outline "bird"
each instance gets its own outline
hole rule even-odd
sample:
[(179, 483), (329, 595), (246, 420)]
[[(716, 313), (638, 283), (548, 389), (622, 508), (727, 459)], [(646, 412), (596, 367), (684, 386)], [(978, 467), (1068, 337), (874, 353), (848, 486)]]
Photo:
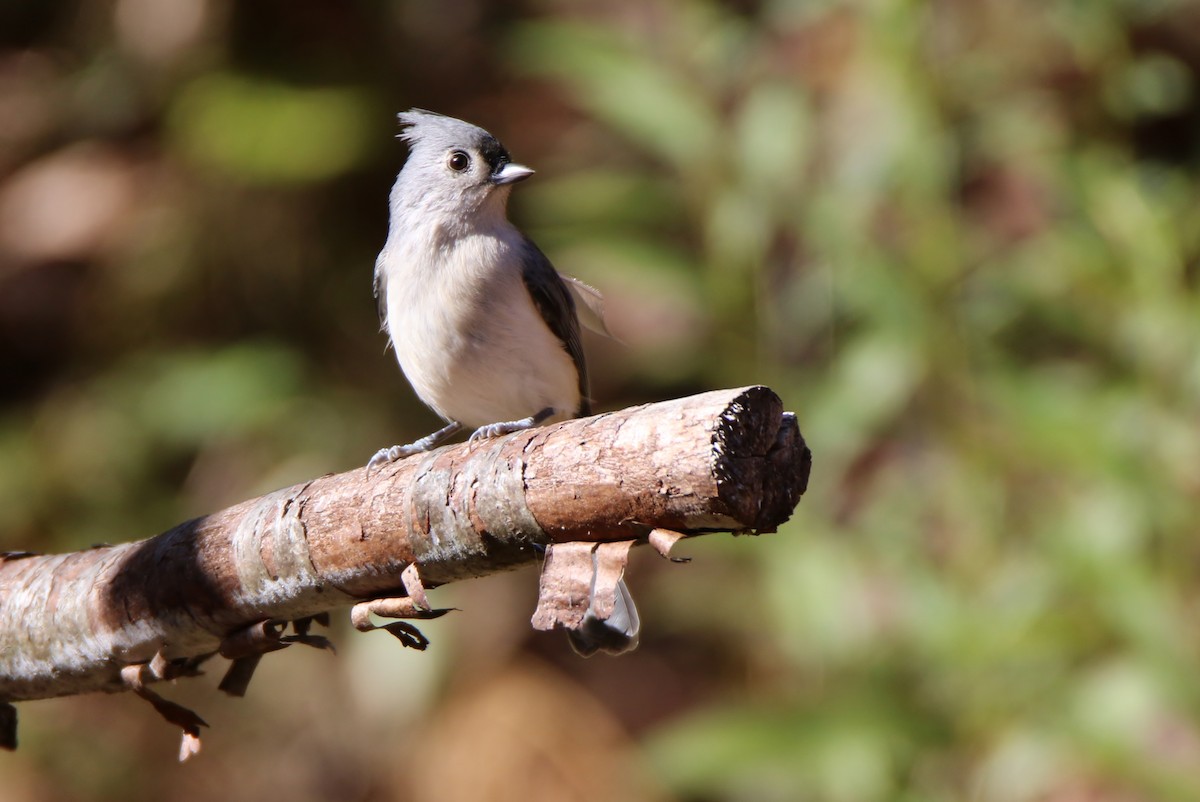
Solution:
[[(500, 141), (484, 129), (453, 117), (415, 108), (397, 115), (409, 154), (389, 194), (389, 233), (375, 263), (374, 288), (382, 328), (386, 331), (400, 367), (419, 399), (446, 422), (442, 428), (409, 444), (381, 448), (368, 460), (368, 472), (407, 456), (433, 449), (467, 427), (474, 429), (469, 439), (474, 442), (564, 419), (592, 414), (580, 321), (606, 335), (599, 292), (584, 283), (558, 273), (546, 255), (507, 219), (507, 203), (513, 186), (535, 174), (532, 169), (514, 162)], [(590, 610), (581, 628), (567, 631), (574, 649), (585, 656), (600, 651), (617, 654), (636, 648), (640, 625), (633, 601), (622, 579), (613, 616), (601, 621)]]

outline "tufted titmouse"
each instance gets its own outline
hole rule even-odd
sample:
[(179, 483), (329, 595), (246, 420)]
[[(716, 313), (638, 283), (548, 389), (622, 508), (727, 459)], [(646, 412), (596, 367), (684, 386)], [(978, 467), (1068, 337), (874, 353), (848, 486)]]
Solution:
[[(575, 297), (584, 302), (584, 321), (596, 322), (593, 290), (559, 274), (539, 248), (508, 221), (505, 210), (512, 184), (533, 175), (533, 170), (513, 162), (500, 142), (485, 130), (453, 118), (415, 109), (398, 115), (410, 153), (391, 191), (389, 235), (375, 265), (374, 287), (381, 317), (402, 370), (420, 399), (448, 423), (445, 427), (412, 443), (380, 449), (369, 461), (367, 471), (409, 455), (432, 449), (466, 426), (475, 428), (470, 440), (494, 437), (555, 420), (590, 414), (587, 377)], [(584, 656), (602, 650), (616, 654), (636, 648), (640, 622), (630, 596), (622, 581), (614, 614), (603, 622), (590, 613), (581, 629), (568, 631), (573, 645)]]

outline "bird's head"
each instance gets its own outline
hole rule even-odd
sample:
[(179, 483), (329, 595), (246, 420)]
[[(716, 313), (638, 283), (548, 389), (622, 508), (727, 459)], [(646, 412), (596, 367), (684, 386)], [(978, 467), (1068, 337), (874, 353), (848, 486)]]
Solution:
[(534, 170), (513, 162), (504, 146), (486, 130), (458, 119), (418, 109), (413, 109), (398, 115), (402, 130), (400, 137), (410, 146), (410, 154), (398, 178), (393, 200), (413, 208), (421, 208), (440, 215), (461, 215), (465, 218), (499, 212), (502, 216), (511, 185), (532, 175)]

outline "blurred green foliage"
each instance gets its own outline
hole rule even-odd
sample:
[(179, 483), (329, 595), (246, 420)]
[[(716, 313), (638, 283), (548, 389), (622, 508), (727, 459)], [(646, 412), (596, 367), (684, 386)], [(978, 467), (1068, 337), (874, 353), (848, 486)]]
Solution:
[[(540, 174), (514, 194), (511, 213), (559, 265), (605, 290), (621, 346), (589, 340), (596, 399), (603, 408), (709, 388), (764, 382), (794, 409), (817, 458), (810, 490), (784, 531), (757, 541), (709, 538), (688, 548), (697, 561), (684, 570), (637, 561), (630, 582), (644, 609), (644, 647), (627, 661), (580, 664), (522, 633), (529, 597), (466, 607), (444, 671), (446, 695), (477, 665), (503, 665), (518, 641), (591, 690), (635, 738), (653, 797), (701, 800), (1188, 800), (1200, 798), (1200, 643), (1195, 622), (1200, 579), (1200, 5), (1182, 0), (923, 3), (900, 0), (487, 4), (465, 0), (437, 15), (419, 3), (241, 4), (176, 0), (148, 35), (151, 2), (6, 7), (8, 48), (0, 59), (0, 370), (0, 545), (57, 550), (140, 536), (285, 483), (359, 464), (379, 445), (425, 433), (435, 421), (413, 401), (375, 329), (368, 277), (386, 227), (386, 188), (402, 157), (389, 143), (393, 112), (414, 104), (465, 117), (490, 129)], [(344, 791), (335, 763), (361, 772), (353, 799), (409, 799), (371, 764), (353, 762), (342, 730), (303, 742), (315, 774)], [(161, 778), (121, 784), (99, 769), (78, 768), (110, 790), (44, 792), (35, 749), (8, 760), (28, 799), (150, 798)], [(318, 783), (299, 786), (295, 799), (351, 799)], [(63, 202), (56, 191), (114, 199), (98, 210)], [(501, 626), (509, 645), (471, 650)], [(193, 29), (177, 24), (194, 7), (203, 11)], [(238, 766), (237, 751), (201, 759)], [(426, 684), (431, 721), (442, 698)]]
[(237, 180), (312, 182), (332, 179), (360, 163), (373, 138), (370, 126), (372, 117), (364, 91), (353, 89), (303, 89), (230, 74), (213, 73), (198, 79), (182, 89), (168, 117), (177, 149), (195, 163), (222, 168)]

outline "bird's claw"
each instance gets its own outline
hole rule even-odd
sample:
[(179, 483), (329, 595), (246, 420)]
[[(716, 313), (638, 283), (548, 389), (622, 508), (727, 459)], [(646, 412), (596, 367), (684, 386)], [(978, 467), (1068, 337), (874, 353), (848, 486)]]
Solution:
[(468, 437), (468, 442), (497, 437), (519, 431), (527, 430), (539, 425), (554, 415), (555, 411), (554, 407), (546, 407), (534, 415), (521, 419), (509, 421), (503, 421), (485, 425), (478, 428)]
[(468, 437), (468, 442), (475, 442), (480, 440), (493, 438), (530, 428), (533, 424), (532, 418), (527, 418), (517, 421), (499, 422), (485, 425), (478, 428)]
[(415, 444), (396, 445), (379, 449), (370, 459), (365, 467), (368, 474), (379, 468), (403, 458), (424, 451)]
[(381, 449), (374, 454), (367, 464), (366, 469), (368, 474), (378, 468), (403, 458), (419, 453), (430, 451), (458, 432), (461, 428), (461, 424), (457, 421), (451, 421), (441, 429), (407, 445), (397, 445)]

